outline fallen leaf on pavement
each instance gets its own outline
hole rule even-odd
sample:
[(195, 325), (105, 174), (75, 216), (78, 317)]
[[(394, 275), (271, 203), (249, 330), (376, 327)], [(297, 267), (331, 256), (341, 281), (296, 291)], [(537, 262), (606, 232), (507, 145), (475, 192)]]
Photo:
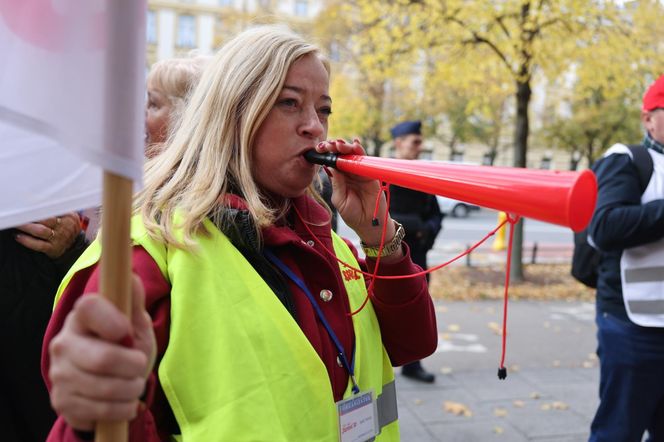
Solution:
[(520, 400), (514, 400), (513, 403), (514, 407), (519, 408), (523, 408), (525, 406), (525, 402)]
[(499, 408), (495, 408), (494, 411), (494, 415), (497, 417), (506, 417), (508, 414), (507, 409), (501, 407)]
[(504, 429), (503, 428), (499, 426), (495, 426), (493, 429), (494, 433), (498, 434), (502, 434), (504, 431)]
[(531, 398), (534, 399), (539, 399), (541, 397), (540, 393), (536, 392), (532, 392), (530, 395)]
[[(433, 298), (447, 301), (454, 300), (460, 300), (467, 301), (489, 299), (502, 299), (505, 276), (505, 266), (502, 264), (493, 266), (449, 266), (432, 273), (429, 289)], [(569, 262), (564, 264), (524, 264), (524, 282), (511, 281), (509, 292), (511, 300), (522, 299), (545, 300), (583, 300), (591, 302), (595, 300), (595, 291), (574, 280), (570, 273), (571, 266)], [(485, 311), (493, 315), (496, 309), (490, 308)]]
[(551, 405), (552, 408), (556, 410), (566, 410), (570, 407), (567, 404), (561, 401), (554, 401)]
[(420, 399), (414, 399), (413, 401), (414, 405), (420, 405), (424, 402)]
[(451, 367), (442, 367), (440, 370), (441, 373), (447, 375), (447, 374), (451, 374), (453, 370)]
[(460, 330), (460, 326), (457, 324), (450, 324), (447, 328), (449, 331), (454, 332), (458, 332)]
[(472, 413), (469, 408), (465, 405), (461, 403), (450, 401), (445, 401), (443, 404), (443, 411), (459, 416), (471, 417)]
[(491, 330), (496, 334), (500, 336), (501, 334), (502, 336), (502, 328), (498, 323), (494, 322), (490, 322), (487, 324), (489, 329)]

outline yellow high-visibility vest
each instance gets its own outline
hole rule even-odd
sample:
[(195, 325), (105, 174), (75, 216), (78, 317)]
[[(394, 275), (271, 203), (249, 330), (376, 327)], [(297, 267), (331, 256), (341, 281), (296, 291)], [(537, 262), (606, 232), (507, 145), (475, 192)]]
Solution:
[[(210, 234), (197, 236), (198, 249), (194, 253), (166, 246), (149, 238), (138, 216), (132, 219), (132, 239), (150, 254), (171, 286), (171, 320), (168, 346), (158, 368), (158, 377), (181, 431), (177, 439), (185, 441), (339, 441), (338, 417), (331, 384), (325, 365), (296, 322), (252, 266), (213, 223), (206, 221), (205, 226)], [(399, 441), (393, 368), (382, 344), (379, 326), (372, 304), (368, 302), (365, 308), (353, 317), (355, 340), (355, 377), (362, 392), (373, 388), (377, 403), (377, 418), (381, 431), (376, 441)], [(367, 295), (363, 277), (358, 274), (357, 278), (343, 277), (352, 310), (359, 308)], [(99, 237), (76, 263), (61, 286), (57, 298), (75, 272), (97, 262), (101, 249)], [(335, 255), (356, 268), (357, 261), (344, 241), (332, 231)], [(343, 398), (352, 396), (350, 380)], [(350, 271), (340, 264), (340, 271)]]

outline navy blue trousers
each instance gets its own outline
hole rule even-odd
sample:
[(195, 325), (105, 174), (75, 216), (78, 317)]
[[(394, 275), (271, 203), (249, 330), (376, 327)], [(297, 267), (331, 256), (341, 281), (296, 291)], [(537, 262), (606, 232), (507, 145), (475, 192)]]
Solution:
[(590, 442), (641, 442), (645, 431), (649, 433), (648, 442), (664, 442), (664, 328), (648, 328), (639, 326), (604, 312), (598, 312), (596, 317), (598, 344), (598, 354), (600, 362), (600, 404), (591, 425)]

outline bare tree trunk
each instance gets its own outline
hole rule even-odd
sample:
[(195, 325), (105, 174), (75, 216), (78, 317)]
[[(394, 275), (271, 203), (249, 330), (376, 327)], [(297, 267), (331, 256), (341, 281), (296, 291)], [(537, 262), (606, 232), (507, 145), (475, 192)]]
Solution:
[(384, 142), (377, 134), (373, 134), (369, 138), (371, 142), (371, 147), (367, 152), (369, 155), (379, 157), (381, 153), (381, 149)]
[(586, 149), (587, 153), (588, 162), (589, 168), (594, 162), (594, 155), (595, 157), (593, 143), (591, 140), (588, 144)]
[(516, 117), (514, 139), (514, 161), (513, 165), (516, 167), (526, 167), (526, 157), (528, 144), (529, 128), (529, 118), (528, 113), (529, 103), (532, 93), (530, 86), (529, 81), (524, 82), (517, 82), (516, 105)]
[[(514, 137), (514, 161), (513, 165), (516, 167), (526, 167), (526, 159), (529, 131), (529, 120), (528, 111), (530, 98), (532, 93), (529, 80), (524, 81), (517, 81), (516, 85), (517, 89), (516, 98), (516, 117)], [(510, 278), (515, 281), (523, 281), (524, 277), (522, 261), (523, 253), (523, 219), (515, 227), (512, 254)]]
[(578, 168), (578, 164), (580, 161), (581, 156), (579, 155), (579, 151), (576, 149), (574, 149), (570, 151), (570, 163), (569, 170), (572, 171), (576, 171)]
[(449, 160), (453, 160), (455, 152), (455, 148), (457, 141), (457, 136), (455, 132), (452, 136), (452, 137), (449, 144)]
[(384, 143), (380, 136), (383, 125), (383, 111), (385, 100), (385, 83), (381, 81), (376, 83), (371, 83), (369, 87), (369, 101), (372, 107), (380, 111), (373, 114), (368, 137), (373, 144), (368, 153), (373, 156), (380, 156), (381, 147)]

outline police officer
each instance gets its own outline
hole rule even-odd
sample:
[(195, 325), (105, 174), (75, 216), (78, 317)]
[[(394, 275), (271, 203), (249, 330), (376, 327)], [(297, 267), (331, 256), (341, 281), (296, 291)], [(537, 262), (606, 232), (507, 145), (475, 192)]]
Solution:
[[(390, 185), (390, 211), (393, 218), (404, 226), (406, 234), (404, 240), (409, 245), (413, 262), (419, 265), (423, 269), (427, 269), (427, 252), (433, 247), (437, 234), (441, 231), (443, 215), (438, 205), (435, 195), (429, 194), (397, 186)], [(405, 121), (398, 124), (390, 130), (394, 141), (396, 159), (414, 160), (418, 159), (422, 148), (423, 140), (420, 121)], [(402, 366), (402, 375), (415, 380), (428, 383), (434, 382), (435, 376), (423, 368), (419, 360)]]

